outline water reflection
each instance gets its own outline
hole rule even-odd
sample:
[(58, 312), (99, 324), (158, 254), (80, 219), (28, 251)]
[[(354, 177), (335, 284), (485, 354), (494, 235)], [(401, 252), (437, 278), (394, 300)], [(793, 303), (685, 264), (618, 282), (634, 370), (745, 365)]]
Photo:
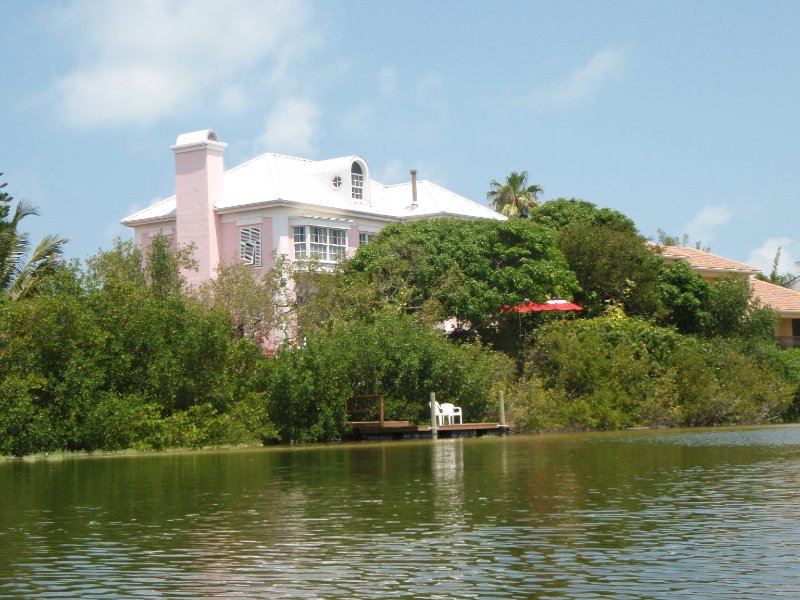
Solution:
[(490, 598), (643, 598), (683, 596), (754, 598), (800, 595), (800, 502), (800, 428), (771, 428), (676, 432), (648, 432), (397, 443), (34, 462), (0, 462), (0, 598), (112, 598), (145, 596), (163, 598), (374, 598), (379, 597)]

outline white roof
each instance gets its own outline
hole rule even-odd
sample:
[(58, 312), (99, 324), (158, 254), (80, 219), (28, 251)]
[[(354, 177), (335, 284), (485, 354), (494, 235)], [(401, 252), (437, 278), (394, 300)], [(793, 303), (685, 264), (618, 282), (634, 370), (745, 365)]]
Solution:
[[(417, 206), (412, 206), (411, 182), (388, 186), (370, 179), (366, 162), (358, 156), (343, 157), (324, 161), (316, 161), (274, 154), (264, 154), (227, 171), (223, 175), (223, 198), (214, 205), (218, 212), (265, 205), (272, 203), (311, 205), (343, 212), (357, 213), (396, 220), (403, 220), (436, 216), (458, 216), (470, 218), (487, 218), (505, 220), (505, 217), (486, 207), (426, 180), (417, 181)], [(175, 195), (125, 218), (121, 223), (131, 226), (141, 222), (164, 220), (175, 217)], [(358, 161), (364, 170), (365, 180), (369, 182), (364, 201), (355, 200), (351, 197), (349, 184), (351, 164)], [(335, 176), (341, 177), (344, 185), (336, 190), (331, 182)]]

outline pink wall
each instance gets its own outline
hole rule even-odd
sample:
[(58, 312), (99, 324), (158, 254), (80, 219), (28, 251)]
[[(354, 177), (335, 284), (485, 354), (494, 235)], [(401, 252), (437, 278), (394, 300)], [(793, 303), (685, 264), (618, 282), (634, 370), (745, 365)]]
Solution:
[(348, 234), (348, 255), (352, 257), (355, 253), (359, 246), (359, 234), (360, 232), (358, 228), (354, 226), (349, 229)]
[(271, 217), (263, 217), (261, 226), (262, 230), (262, 266), (261, 273), (265, 272), (273, 265), (274, 259), (273, 255), (275, 247), (273, 232), (272, 219)]
[(233, 222), (221, 223), (218, 239), (219, 245), (219, 258), (221, 263), (232, 263), (238, 261), (239, 241), (239, 227)]
[[(251, 225), (238, 225), (234, 222), (226, 222), (220, 224), (219, 235), (219, 260), (223, 263), (231, 263), (239, 261), (239, 248), (240, 236), (239, 232), (242, 227), (253, 226)], [(272, 224), (272, 217), (263, 217), (261, 221), (262, 266), (258, 271), (259, 276), (267, 271), (273, 264), (273, 252), (274, 246)]]

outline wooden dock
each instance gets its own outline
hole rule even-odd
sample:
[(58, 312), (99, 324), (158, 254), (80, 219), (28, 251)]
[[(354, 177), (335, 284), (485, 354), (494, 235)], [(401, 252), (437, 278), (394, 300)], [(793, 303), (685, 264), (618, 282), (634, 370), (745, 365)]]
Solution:
[[(352, 438), (362, 440), (391, 440), (472, 437), (479, 437), (488, 435), (501, 436), (508, 435), (509, 429), (508, 425), (493, 423), (468, 423), (448, 425), (439, 425), (435, 429), (430, 425), (411, 425), (409, 421), (390, 421), (384, 419), (384, 396), (380, 394), (357, 396), (350, 399), (347, 409), (350, 415), (365, 417), (371, 414), (373, 418), (377, 414), (378, 420), (349, 421), (352, 431)], [(505, 419), (501, 401), (501, 420)], [(430, 394), (432, 406), (434, 401), (434, 394)]]
[[(429, 425), (411, 425), (409, 421), (357, 421), (350, 422), (354, 439), (371, 440), (433, 439), (433, 428)], [(480, 437), (488, 435), (501, 436), (508, 435), (509, 426), (495, 423), (463, 423), (465, 424), (443, 425), (436, 427), (436, 434), (438, 438)]]

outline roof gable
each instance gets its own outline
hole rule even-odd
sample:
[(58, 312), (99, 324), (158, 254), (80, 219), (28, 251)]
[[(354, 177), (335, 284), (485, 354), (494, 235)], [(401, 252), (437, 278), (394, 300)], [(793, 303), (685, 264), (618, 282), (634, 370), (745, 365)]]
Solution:
[(667, 259), (681, 259), (687, 261), (693, 269), (715, 271), (753, 275), (762, 272), (759, 268), (701, 250), (693, 248), (677, 246), (656, 246), (661, 256)]
[(753, 297), (758, 300), (763, 304), (772, 308), (780, 312), (800, 312), (800, 292), (764, 281), (755, 278), (751, 280), (751, 288), (753, 293)]
[[(411, 182), (387, 186), (370, 178), (367, 164), (363, 158), (355, 155), (320, 161), (267, 153), (228, 170), (223, 174), (224, 190), (222, 199), (215, 204), (215, 210), (223, 212), (242, 208), (268, 205), (272, 203), (309, 205), (341, 212), (364, 213), (395, 220), (401, 220), (437, 216), (458, 216), (470, 218), (488, 218), (506, 220), (503, 216), (484, 206), (426, 180), (417, 181), (417, 205), (412, 204)], [(175, 214), (175, 195), (125, 218), (121, 223), (132, 226), (140, 222), (171, 219)], [(352, 198), (350, 183), (350, 171), (353, 162), (358, 162), (364, 171), (365, 188), (363, 200)], [(336, 188), (334, 177), (340, 178), (341, 186)]]

